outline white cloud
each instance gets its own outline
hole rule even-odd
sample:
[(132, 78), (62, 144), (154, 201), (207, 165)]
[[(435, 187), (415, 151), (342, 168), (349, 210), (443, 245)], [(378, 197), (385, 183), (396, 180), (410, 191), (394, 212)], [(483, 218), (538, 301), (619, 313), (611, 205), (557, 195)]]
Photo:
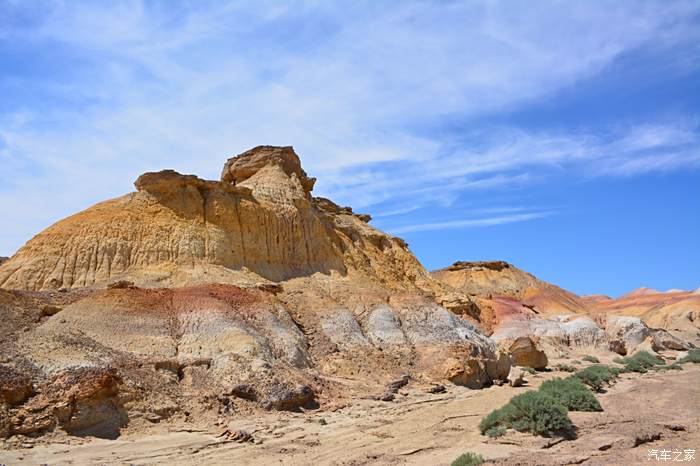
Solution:
[(414, 224), (389, 228), (389, 232), (396, 234), (424, 231), (430, 231), (461, 228), (481, 227), (492, 226), (531, 220), (548, 216), (550, 212), (532, 212), (530, 213), (482, 218), (454, 220), (442, 222), (435, 222)]
[[(466, 145), (427, 128), (454, 114), (472, 121), (542, 99), (597, 74), (621, 56), (642, 47), (683, 50), (700, 35), (692, 19), (699, 9), (697, 2), (404, 2), (400, 3), (236, 2), (143, 2), (134, 0), (108, 3), (58, 2), (36, 10), (31, 22), (11, 20), (27, 3), (10, 3), (0, 25), (0, 41), (6, 46), (52, 50), (63, 65), (50, 73), (5, 69), (0, 76), (0, 87), (11, 80), (22, 88), (52, 97), (44, 102), (7, 105), (0, 116), (0, 208), (12, 222), (0, 232), (0, 251), (11, 252), (39, 228), (91, 203), (123, 193), (141, 171), (171, 168), (215, 179), (225, 158), (259, 144), (292, 144), (302, 156), (308, 172), (319, 177), (318, 193), (361, 207), (389, 201), (403, 206), (411, 196), (448, 205), (463, 190), (518, 186), (541, 177), (532, 167), (554, 168), (578, 164), (591, 173), (634, 173), (697, 163), (697, 126), (676, 123), (618, 131), (610, 140), (600, 136), (540, 132), (532, 135), (509, 127), (473, 135)], [(667, 142), (680, 134), (687, 139), (683, 149)]]

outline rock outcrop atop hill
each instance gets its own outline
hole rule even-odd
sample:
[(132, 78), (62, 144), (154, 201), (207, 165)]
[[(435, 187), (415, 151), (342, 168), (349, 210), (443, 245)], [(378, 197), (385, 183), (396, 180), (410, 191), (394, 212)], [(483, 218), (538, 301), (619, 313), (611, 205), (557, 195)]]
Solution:
[(368, 225), (366, 216), (352, 214), (352, 209), (339, 207), (327, 199), (313, 198), (311, 194), (315, 179), (307, 177), (292, 147), (259, 146), (227, 161), (220, 181), (209, 181), (169, 170), (141, 175), (135, 182), (137, 192), (101, 203), (57, 223), (35, 236), (0, 268), (0, 287), (10, 289), (43, 290), (99, 286), (124, 278), (143, 286), (178, 286), (195, 283), (239, 283), (247, 281), (279, 281), (317, 273), (362, 276), (390, 287), (409, 287), (429, 277), (403, 242)]

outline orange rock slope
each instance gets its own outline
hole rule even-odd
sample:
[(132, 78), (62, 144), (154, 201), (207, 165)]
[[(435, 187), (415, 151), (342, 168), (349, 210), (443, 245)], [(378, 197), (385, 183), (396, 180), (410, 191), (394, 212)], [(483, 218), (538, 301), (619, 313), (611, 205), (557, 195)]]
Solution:
[(670, 290), (666, 292), (661, 292), (647, 288), (641, 288), (615, 299), (604, 296), (585, 296), (581, 298), (592, 315), (608, 314), (615, 314), (638, 317), (651, 327), (663, 328), (671, 331), (685, 339), (697, 342), (700, 338), (700, 293), (697, 291)]

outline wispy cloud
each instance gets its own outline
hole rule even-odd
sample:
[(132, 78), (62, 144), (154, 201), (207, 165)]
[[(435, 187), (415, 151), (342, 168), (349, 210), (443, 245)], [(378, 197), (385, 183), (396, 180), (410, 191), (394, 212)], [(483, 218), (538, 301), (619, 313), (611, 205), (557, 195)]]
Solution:
[(485, 227), (525, 221), (541, 218), (548, 216), (551, 212), (534, 212), (530, 213), (480, 218), (455, 220), (440, 222), (421, 223), (390, 228), (389, 231), (394, 234), (399, 234), (412, 232), (440, 230), (462, 228)]
[[(308, 171), (319, 178), (317, 192), (346, 204), (395, 212), (420, 196), (423, 204), (450, 205), (462, 192), (519, 187), (543, 178), (542, 169), (579, 169), (591, 176), (628, 174), (697, 165), (698, 127), (686, 121), (662, 121), (654, 126), (632, 122), (608, 135), (554, 131), (529, 132), (517, 128), (481, 126), (479, 118), (522, 108), (597, 75), (621, 57), (641, 48), (659, 50), (680, 67), (697, 66), (689, 57), (700, 35), (695, 19), (700, 9), (696, 1), (640, 2), (354, 2), (350, 4), (307, 2), (191, 2), (126, 0), (106, 3), (66, 2), (3, 2), (0, 6), (0, 43), (7, 54), (0, 69), (0, 208), (12, 221), (0, 231), (0, 251), (11, 252), (41, 227), (91, 203), (123, 193), (141, 171), (171, 168), (215, 179), (225, 158), (259, 144), (294, 144)], [(433, 129), (455, 116), (470, 122), (462, 135)]]

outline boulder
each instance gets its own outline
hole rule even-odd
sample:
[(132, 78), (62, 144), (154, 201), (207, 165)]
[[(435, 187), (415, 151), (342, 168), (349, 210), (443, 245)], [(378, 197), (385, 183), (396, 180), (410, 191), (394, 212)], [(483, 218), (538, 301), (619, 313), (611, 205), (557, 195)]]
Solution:
[(290, 411), (300, 411), (301, 408), (312, 409), (317, 408), (316, 395), (310, 386), (304, 385), (293, 385), (280, 381), (275, 381), (266, 390), (262, 403), (264, 408), (269, 410)]
[(611, 340), (620, 340), (624, 345), (627, 353), (631, 353), (636, 347), (644, 342), (651, 335), (651, 331), (641, 319), (635, 317), (623, 316), (608, 316), (605, 325), (605, 330)]
[(10, 421), (9, 434), (30, 434), (52, 429), (59, 426), (69, 433), (80, 435), (90, 435), (103, 438), (117, 438), (120, 430), (128, 421), (127, 413), (123, 410), (119, 396), (121, 379), (114, 368), (84, 367), (74, 367), (58, 373), (49, 379), (41, 387), (41, 392), (19, 408)]
[(548, 362), (548, 358), (544, 351), (540, 349), (532, 338), (523, 336), (512, 340), (505, 340), (500, 342), (500, 347), (506, 351), (510, 356), (512, 364), (516, 366), (522, 366), (529, 367), (540, 370), (546, 368)]
[(31, 378), (8, 365), (0, 364), (0, 401), (10, 406), (16, 405), (25, 401), (33, 393), (33, 387)]
[(521, 368), (517, 367), (511, 367), (510, 371), (508, 375), (508, 381), (511, 387), (518, 387), (522, 386), (524, 382), (525, 372)]
[(655, 329), (653, 332), (653, 347), (657, 352), (665, 349), (679, 351), (685, 351), (691, 349), (692, 347), (689, 343), (684, 341), (665, 330), (661, 329)]

